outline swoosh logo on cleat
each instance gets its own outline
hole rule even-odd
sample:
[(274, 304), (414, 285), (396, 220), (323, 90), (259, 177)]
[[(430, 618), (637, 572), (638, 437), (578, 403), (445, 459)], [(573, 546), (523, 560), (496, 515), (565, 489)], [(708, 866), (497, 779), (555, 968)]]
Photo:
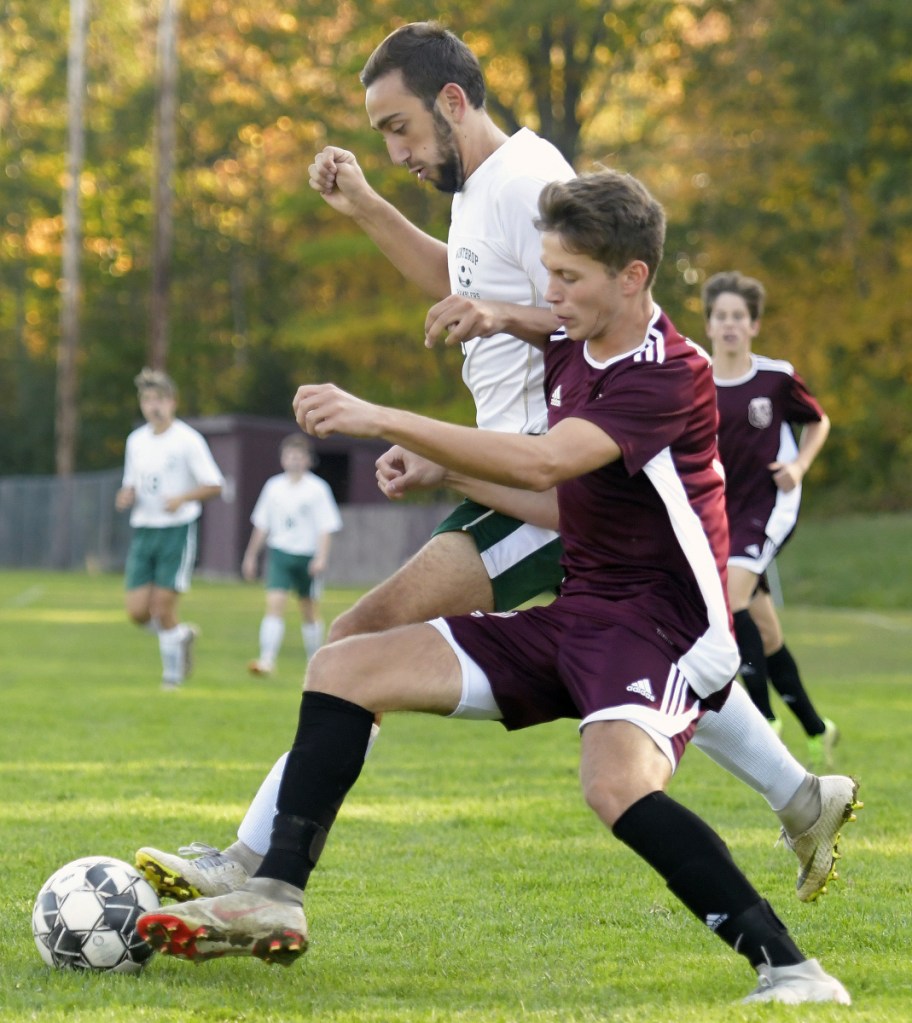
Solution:
[(215, 918), (226, 922), (239, 919), (261, 911), (264, 907), (261, 905), (234, 910), (229, 910), (213, 907), (210, 911)]

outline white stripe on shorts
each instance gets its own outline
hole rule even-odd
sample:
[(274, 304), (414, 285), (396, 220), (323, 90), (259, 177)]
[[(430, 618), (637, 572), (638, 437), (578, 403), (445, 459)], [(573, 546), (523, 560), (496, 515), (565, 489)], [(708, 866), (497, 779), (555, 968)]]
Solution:
[(494, 579), (557, 539), (559, 534), (555, 531), (525, 523), (498, 543), (480, 553), (490, 578)]
[(452, 648), (458, 659), (462, 670), (462, 691), (459, 705), (447, 716), (476, 720), (502, 720), (502, 714), (495, 701), (487, 675), (480, 666), (457, 642), (445, 618), (437, 618), (426, 622), (436, 629)]

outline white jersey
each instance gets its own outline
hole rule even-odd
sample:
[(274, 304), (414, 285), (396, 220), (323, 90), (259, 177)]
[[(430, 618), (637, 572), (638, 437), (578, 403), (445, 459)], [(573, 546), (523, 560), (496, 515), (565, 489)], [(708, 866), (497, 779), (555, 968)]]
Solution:
[(189, 524), (200, 516), (202, 508), (200, 501), (185, 502), (174, 512), (168, 512), (164, 506), (166, 500), (202, 486), (223, 486), (224, 479), (203, 436), (182, 420), (177, 419), (163, 432), (157, 435), (148, 423), (129, 434), (126, 443), (123, 487), (133, 487), (136, 494), (130, 517), (130, 526), (159, 528)]
[[(547, 275), (540, 261), (540, 234), (533, 224), (538, 215), (538, 198), (546, 182), (572, 179), (576, 174), (555, 146), (523, 128), (506, 141), (471, 174), (460, 191), (454, 195), (448, 241), (448, 258), (451, 292), (468, 298), (532, 306), (546, 306)], [(547, 414), (543, 386), (543, 355), (538, 349), (505, 333), (471, 340), (464, 344), (463, 378), (475, 401), (477, 427), (515, 433), (540, 433), (546, 430)]]
[(338, 532), (342, 527), (341, 515), (329, 485), (322, 478), (308, 471), (296, 482), (285, 473), (271, 477), (264, 485), (251, 516), (252, 525), (266, 533), (268, 547), (293, 555), (314, 555), (324, 534)]

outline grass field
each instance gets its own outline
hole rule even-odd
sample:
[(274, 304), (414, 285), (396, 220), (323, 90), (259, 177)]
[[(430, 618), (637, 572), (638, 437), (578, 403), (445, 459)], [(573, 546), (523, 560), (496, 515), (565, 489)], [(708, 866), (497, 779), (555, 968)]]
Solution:
[[(843, 727), (838, 768), (859, 776), (866, 807), (844, 835), (842, 878), (817, 905), (802, 905), (793, 898), (794, 863), (776, 840), (776, 821), (761, 799), (692, 750), (685, 758), (671, 792), (714, 824), (801, 944), (844, 981), (856, 1000), (853, 1008), (738, 1005), (754, 983), (748, 967), (687, 914), (642, 863), (604, 831), (579, 797), (576, 724), (564, 722), (509, 736), (496, 725), (391, 716), (353, 794), (346, 803), (306, 898), (312, 945), (306, 957), (287, 970), (253, 961), (225, 960), (198, 966), (157, 957), (140, 977), (66, 974), (45, 969), (33, 945), (29, 917), (35, 893), (54, 868), (81, 855), (106, 854), (129, 860), (139, 844), (173, 848), (195, 839), (226, 845), (263, 774), (293, 737), (304, 661), (291, 615), (279, 676), (264, 682), (245, 675), (263, 605), (260, 588), (199, 580), (183, 606), (203, 630), (195, 677), (181, 692), (161, 692), (155, 641), (123, 620), (119, 577), (23, 572), (0, 573), (0, 678), (3, 742), (0, 751), (0, 834), (2, 838), (0, 1017), (7, 1023), (26, 1021), (319, 1021), (323, 1023), (499, 1023), (503, 1021), (673, 1023), (704, 1021), (903, 1021), (912, 1019), (912, 815), (911, 811), (912, 611), (886, 608), (831, 609), (789, 605), (782, 611), (786, 632), (820, 708)], [(339, 612), (355, 594), (333, 591), (324, 603), (329, 617)], [(788, 717), (784, 738), (800, 756), (804, 742)]]

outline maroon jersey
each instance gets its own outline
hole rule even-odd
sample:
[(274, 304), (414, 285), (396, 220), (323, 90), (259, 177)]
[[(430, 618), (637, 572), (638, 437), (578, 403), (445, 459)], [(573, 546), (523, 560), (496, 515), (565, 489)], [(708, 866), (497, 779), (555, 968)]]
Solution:
[(742, 555), (769, 538), (778, 548), (795, 527), (801, 498), (801, 486), (786, 493), (776, 488), (769, 466), (774, 461), (791, 462), (797, 457), (798, 448), (792, 426), (820, 421), (824, 414), (822, 408), (789, 362), (752, 355), (750, 372), (734, 380), (716, 380), (719, 415), (719, 450), (726, 477), (726, 502), (732, 537), (732, 555)]
[(724, 582), (729, 548), (723, 482), (716, 446), (718, 412), (709, 358), (697, 345), (680, 335), (657, 306), (645, 338), (636, 349), (602, 363), (592, 360), (586, 345), (555, 334), (545, 351), (545, 381), (550, 427), (567, 417), (587, 419), (602, 429), (621, 447), (621, 459), (557, 487), (565, 574), (560, 600), (583, 615), (620, 624), (670, 650), (698, 695), (707, 696), (727, 684), (737, 667), (737, 652), (732, 635)]

